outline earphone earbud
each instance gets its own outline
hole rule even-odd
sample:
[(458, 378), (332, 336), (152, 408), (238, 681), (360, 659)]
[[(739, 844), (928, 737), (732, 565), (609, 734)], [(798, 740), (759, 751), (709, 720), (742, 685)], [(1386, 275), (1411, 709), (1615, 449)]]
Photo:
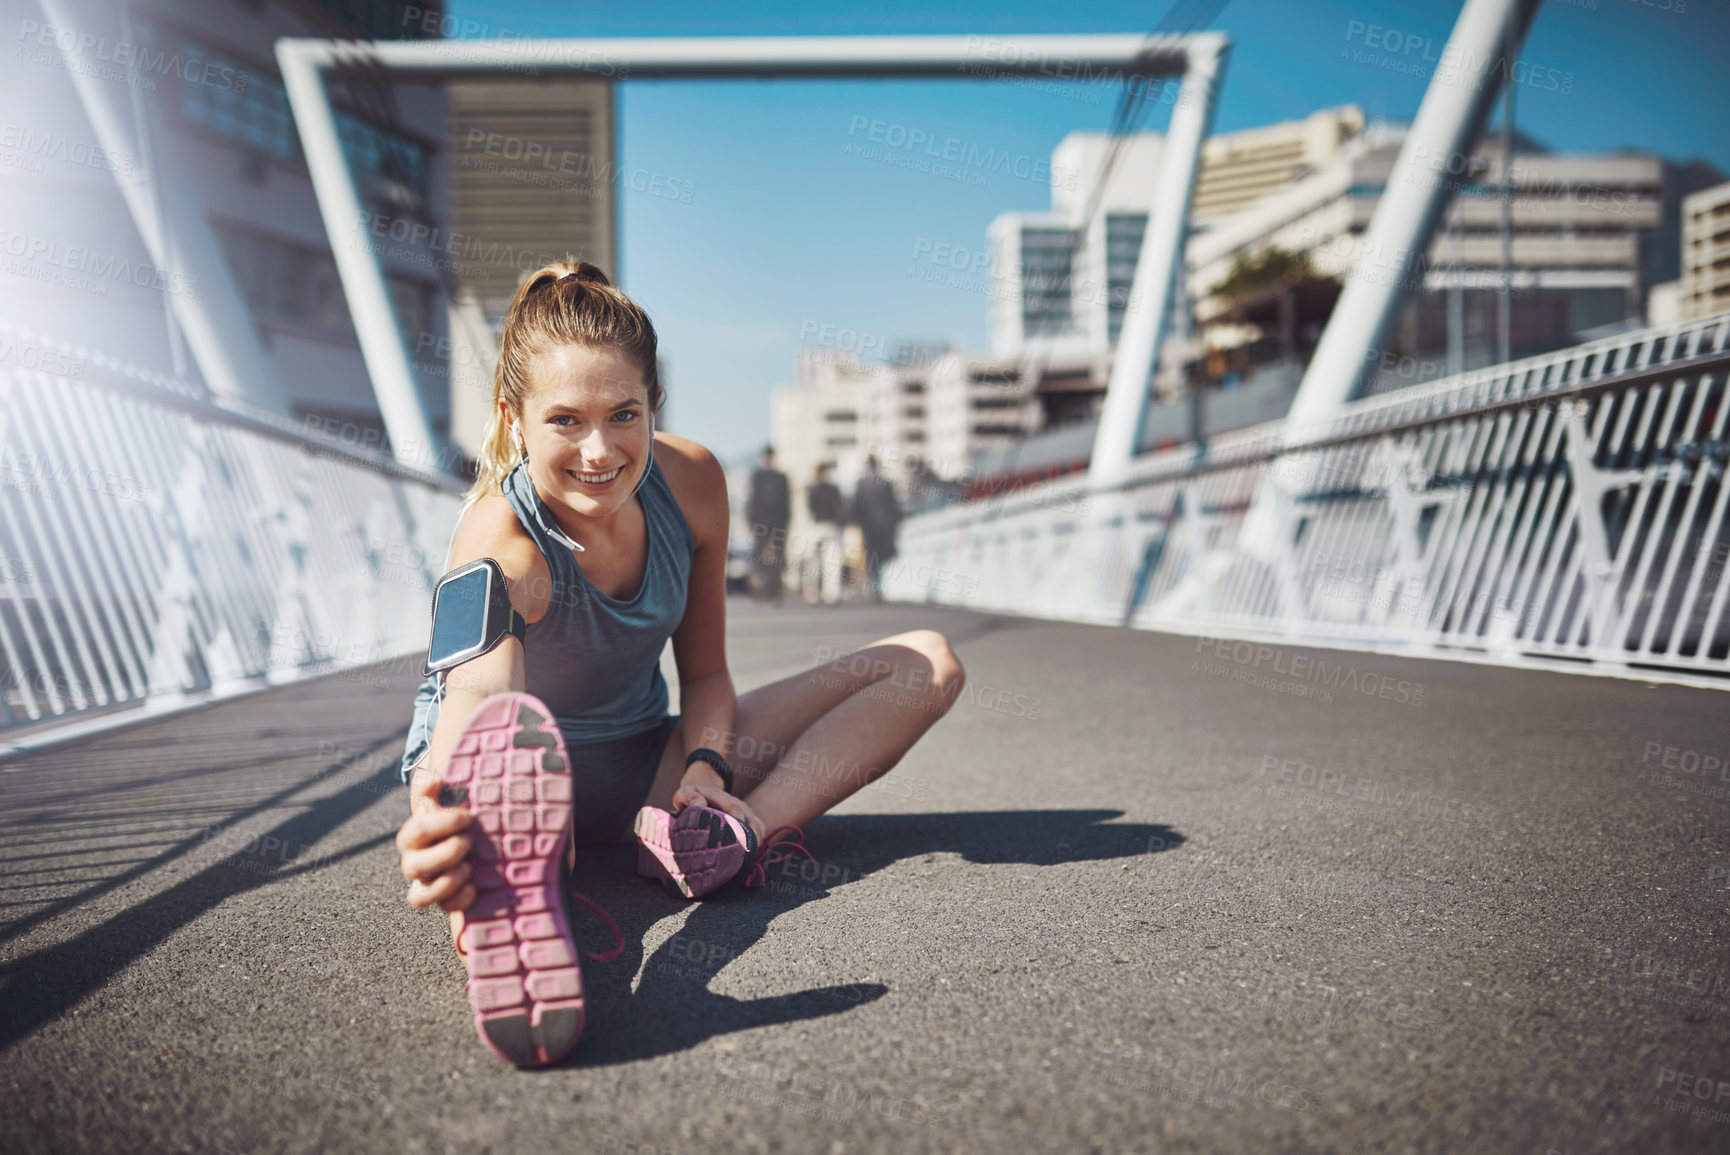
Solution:
[(646, 479), (653, 462), (654, 440), (654, 413), (652, 409), (647, 409), (649, 430), (648, 439), (648, 461), (632, 491), (632, 496), (639, 492)]

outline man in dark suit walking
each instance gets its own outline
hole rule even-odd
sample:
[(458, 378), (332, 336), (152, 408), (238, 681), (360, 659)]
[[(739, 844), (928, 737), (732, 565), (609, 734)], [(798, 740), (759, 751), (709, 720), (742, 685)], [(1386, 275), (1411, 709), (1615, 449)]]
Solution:
[(842, 586), (842, 529), (845, 523), (843, 498), (839, 487), (829, 479), (829, 464), (823, 463), (816, 467), (813, 482), (807, 492), (808, 511), (811, 519), (810, 541), (802, 572), (802, 590), (806, 601), (832, 605), (839, 603)]
[(861, 531), (864, 543), (866, 596), (872, 600), (881, 601), (880, 577), (881, 567), (896, 555), (896, 537), (902, 514), (892, 482), (879, 471), (875, 454), (866, 458), (866, 471), (858, 481), (853, 504), (853, 516)]
[(786, 475), (775, 468), (773, 447), (765, 446), (751, 477), (746, 516), (754, 542), (754, 559), (757, 579), (754, 597), (777, 605), (781, 603), (786, 533), (790, 515), (790, 488)]

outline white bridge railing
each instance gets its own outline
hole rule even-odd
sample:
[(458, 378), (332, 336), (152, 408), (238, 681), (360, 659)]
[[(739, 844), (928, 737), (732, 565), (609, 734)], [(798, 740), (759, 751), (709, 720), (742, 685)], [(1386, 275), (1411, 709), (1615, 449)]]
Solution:
[(459, 500), (454, 482), (276, 418), (215, 405), (190, 386), (45, 337), (0, 325), (0, 755), (85, 727), (82, 719), (127, 720), (304, 677), (416, 654), (425, 648), (431, 586), (441, 571)]
[(1321, 434), (1287, 447), (1278, 422), (1142, 459), (1120, 488), (1090, 492), (1082, 478), (1065, 479), (909, 520), (883, 580), (888, 597), (1212, 636), (1282, 640), (1548, 665), (1561, 660), (1647, 675), (1730, 673), (1726, 436), (1730, 314), (1661, 329), (1646, 330), (1350, 403)]

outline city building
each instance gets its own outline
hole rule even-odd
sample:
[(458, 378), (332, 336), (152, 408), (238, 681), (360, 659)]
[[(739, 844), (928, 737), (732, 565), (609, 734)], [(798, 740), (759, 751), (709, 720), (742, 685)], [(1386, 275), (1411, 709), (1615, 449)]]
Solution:
[(861, 366), (856, 354), (825, 351), (804, 351), (796, 355), (794, 383), (776, 390), (771, 399), (771, 444), (776, 452), (776, 466), (787, 474), (794, 494), (795, 521), (803, 516), (802, 497), (820, 463), (835, 467), (838, 484), (848, 487), (861, 471), (869, 440), (867, 418), (880, 412), (879, 394), (888, 394), (889, 369)]
[(1682, 233), (1681, 276), (1677, 291), (1679, 320), (1688, 320), (1730, 310), (1730, 182), (1724, 182), (1687, 196), (1682, 205)]
[(1031, 376), (1020, 358), (952, 352), (939, 359), (926, 374), (927, 422), (924, 453), (918, 463), (943, 480), (958, 480), (968, 478), (976, 454), (1018, 442), (1041, 427), (1042, 419)]
[[(1642, 237), (1663, 223), (1663, 164), (1657, 157), (1638, 155), (1555, 155), (1528, 138), (1517, 137), (1511, 165), (1511, 355), (1518, 358), (1575, 343), (1591, 331), (1643, 314)], [(1301, 258), (1310, 282), (1341, 283), (1362, 255), (1363, 237), (1391, 173), (1406, 131), (1401, 125), (1370, 125), (1330, 164), (1268, 196), (1190, 240), (1188, 288), (1203, 353), (1241, 348), (1268, 337), (1267, 324), (1244, 323), (1242, 269), (1271, 252)], [(1491, 363), (1498, 358), (1497, 312), (1501, 281), (1502, 151), (1498, 134), (1490, 133), (1459, 170), (1464, 186), (1447, 209), (1386, 344), (1398, 372), (1378, 372), (1372, 389), (1398, 387)], [(1299, 325), (1298, 360), (1305, 361), (1332, 304), (1324, 299), (1317, 315)]]
[[(184, 6), (60, 5), (22, 22), (10, 74), (41, 94), (29, 123), (0, 126), (0, 162), (29, 178), (0, 182), (0, 211), (9, 251), (23, 254), (0, 272), (0, 306), (11, 323), (186, 380), (226, 400), (257, 406), (382, 449), (387, 443), (273, 54), (278, 37), (421, 37), (438, 32), (437, 6), (388, 0), (303, 0), (299, 2)], [(437, 86), (350, 81), (331, 87), (339, 128), (412, 350), (422, 354), (448, 340), (438, 239), (447, 234), (444, 179), (445, 101)], [(436, 433), (448, 430), (450, 402), (443, 366), (417, 355), (417, 380)]]
[[(1662, 195), (1661, 222), (1657, 228), (1642, 234), (1641, 280), (1650, 291), (1661, 284), (1679, 282), (1682, 266), (1684, 216), (1682, 202), (1688, 196), (1724, 182), (1727, 175), (1709, 162), (1697, 156), (1680, 161), (1666, 159), (1662, 162)], [(1649, 314), (1653, 305), (1648, 301)]]
[[(1366, 123), (1359, 108), (1346, 106), (1285, 123), (1216, 136), (1205, 142), (1187, 253), (1189, 273), (1176, 297), (1157, 381), (1170, 396), (1190, 380), (1244, 379), (1261, 359), (1304, 362), (1324, 326), (1339, 284), (1358, 259), (1362, 240), (1405, 136), (1404, 126)], [(1109, 169), (1110, 136), (1078, 133), (1065, 138), (1052, 155), (1053, 206), (1049, 214), (1002, 213), (987, 230), (995, 277), (989, 325), (993, 352), (1035, 362), (1048, 425), (1087, 419), (1097, 412), (1127, 302), (1146, 221), (1145, 191), (1157, 170), (1162, 140), (1151, 132), (1126, 138)], [(1646, 155), (1557, 155), (1519, 136), (1512, 165), (1511, 352), (1514, 357), (1560, 347), (1644, 312), (1653, 237), (1667, 226), (1667, 183), (1700, 175)], [(1390, 342), (1403, 371), (1380, 377), (1377, 387), (1393, 387), (1488, 363), (1496, 358), (1501, 249), (1501, 141), (1491, 133), (1475, 152), (1465, 182), (1417, 275)], [(1276, 283), (1256, 285), (1257, 266), (1273, 251), (1299, 259)], [(1216, 355), (1257, 346), (1254, 358)]]
[[(455, 81), (448, 85), (452, 229), (485, 245), (509, 247), (522, 253), (524, 262), (572, 257), (593, 262), (617, 280), (614, 111), (613, 84), (605, 80), (504, 79)], [(462, 269), (462, 287), (473, 292), (489, 317), (501, 317), (520, 283), (520, 270), (495, 261)]]
[(938, 344), (908, 344), (899, 347), (890, 364), (862, 365), (855, 354), (807, 351), (796, 356), (794, 382), (777, 390), (772, 397), (772, 438), (778, 467), (787, 474), (795, 494), (792, 531), (804, 532), (803, 496), (820, 464), (832, 467), (836, 483), (849, 493), (873, 455), (908, 507), (925, 506), (967, 480), (975, 456), (1017, 443), (1042, 426), (1041, 407), (1022, 359), (966, 352)]
[[(1367, 122), (1349, 105), (1288, 123), (1214, 137), (1205, 142), (1183, 278), (1174, 299), (1161, 361), (1150, 384), (1160, 395), (1144, 422), (1142, 450), (1279, 416), (1288, 405), (1347, 276), (1360, 258), (1365, 233), (1405, 140), (1405, 126)], [(1150, 183), (1161, 143), (1152, 133), (1129, 137), (1108, 169), (1109, 138), (1076, 135), (1053, 152), (1052, 212), (1001, 214), (987, 231), (995, 266), (990, 330), (993, 352), (1018, 358), (1040, 410), (1039, 433), (1026, 444), (984, 452), (968, 472), (980, 492), (1083, 467), (1104, 392), (1145, 224), (1145, 189), (1115, 179), (1127, 164)], [(1674, 162), (1641, 154), (1559, 155), (1516, 133), (1509, 178), (1509, 356), (1525, 356), (1569, 345), (1689, 306), (1688, 287), (1710, 282), (1714, 193), (1696, 193), (1722, 176), (1705, 161)], [(1398, 388), (1491, 363), (1499, 358), (1502, 287), (1502, 165), (1500, 136), (1492, 131), (1455, 175), (1463, 182), (1423, 258), (1366, 386), (1370, 392)], [(1703, 272), (1673, 288), (1653, 287), (1690, 261)], [(1697, 231), (1709, 239), (1681, 244), (1686, 201)], [(1206, 385), (1193, 405), (1178, 398)], [(1103, 189), (1096, 179), (1102, 170), (1114, 173)]]
[[(1675, 291), (1681, 308), (1713, 282), (1715, 255), (1718, 190), (1685, 196), (1717, 172), (1699, 160), (1679, 164), (1642, 154), (1560, 155), (1518, 132), (1506, 166), (1499, 134), (1490, 132), (1454, 175), (1459, 184), (1386, 339), (1386, 352), (1367, 373), (1370, 392), (1402, 387), (1498, 361), (1502, 300), (1508, 303), (1508, 356), (1531, 356), (1612, 331), (1647, 313), (1651, 276), (1678, 268), (1653, 239), (1681, 235), (1685, 202), (1693, 223), (1682, 266), (1698, 270)], [(988, 227), (990, 356), (953, 353), (921, 369), (923, 424), (916, 442), (893, 419), (908, 399), (894, 395), (889, 369), (878, 381), (860, 369), (857, 443), (894, 448), (945, 478), (984, 484), (982, 471), (1007, 468), (1031, 478), (1080, 467), (1091, 437), (1072, 428), (1097, 420), (1131, 291), (1164, 142), (1160, 134), (1071, 133), (1053, 150), (1050, 211), (1000, 213)], [(1167, 337), (1150, 385), (1160, 396), (1144, 425), (1144, 449), (1277, 417), (1288, 404), (1350, 272), (1406, 137), (1405, 125), (1367, 122), (1356, 106), (1342, 106), (1300, 119), (1213, 137), (1204, 143), (1183, 277), (1173, 298)], [(1503, 168), (1507, 168), (1508, 263), (1503, 273)], [(820, 446), (836, 432), (806, 425), (806, 443)], [(1210, 396), (1193, 405), (1179, 399), (1206, 385)], [(1011, 448), (1031, 433), (1052, 445)], [(1660, 290), (1652, 306), (1667, 309), (1672, 291)]]
[(1052, 209), (1046, 213), (1005, 212), (992, 221), (987, 232), (993, 282), (988, 318), (991, 353), (1005, 357), (1032, 354), (1065, 362), (1081, 359), (1108, 360), (1110, 345), (1120, 327), (1147, 218), (1147, 191), (1157, 178), (1164, 137), (1149, 132), (1121, 138), (1113, 155), (1113, 138), (1109, 134), (1076, 132), (1066, 135), (1052, 153)]
[(1351, 105), (1317, 111), (1304, 118), (1210, 137), (1203, 144), (1202, 163), (1191, 208), (1192, 225), (1197, 232), (1248, 207), (1264, 196), (1310, 174), (1334, 160), (1350, 140), (1363, 132), (1366, 124), (1362, 108)]
[(458, 250), (468, 255), (454, 261), (450, 347), (441, 351), (452, 381), (452, 439), (470, 457), (477, 451), (491, 412), (491, 384), (498, 328), (525, 272), (567, 257), (590, 261), (618, 283), (615, 101), (611, 80), (513, 78), (457, 81), (448, 85), (448, 138), (452, 237), (462, 238)]
[[(1147, 201), (1163, 156), (1163, 135), (1150, 132), (1115, 138), (1106, 133), (1078, 132), (1067, 134), (1052, 152), (1052, 205), (1049, 213), (1004, 213), (987, 228), (994, 279), (990, 321), (991, 351), (1001, 355), (1029, 354), (1067, 366), (1083, 361), (1103, 381), (1127, 304), (1147, 219)], [(1210, 137), (1204, 144), (1191, 215), (1193, 232), (1202, 233), (1266, 195), (1331, 163), (1364, 128), (1363, 112), (1353, 105), (1319, 111), (1302, 119)]]

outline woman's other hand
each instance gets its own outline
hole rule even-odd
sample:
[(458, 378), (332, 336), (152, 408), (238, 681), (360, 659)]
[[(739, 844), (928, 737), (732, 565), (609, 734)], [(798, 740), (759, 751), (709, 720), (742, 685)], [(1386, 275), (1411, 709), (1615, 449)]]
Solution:
[(697, 781), (687, 778), (675, 793), (672, 800), (675, 813), (691, 805), (704, 805), (722, 811), (748, 826), (754, 833), (759, 847), (763, 843), (766, 832), (763, 822), (744, 801), (728, 793), (719, 786)]

